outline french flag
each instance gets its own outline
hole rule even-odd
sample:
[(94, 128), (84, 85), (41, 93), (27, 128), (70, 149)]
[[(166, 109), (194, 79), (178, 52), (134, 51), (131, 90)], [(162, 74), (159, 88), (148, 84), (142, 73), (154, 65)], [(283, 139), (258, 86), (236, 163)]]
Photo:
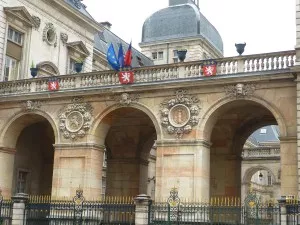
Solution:
[(128, 49), (126, 52), (124, 59), (124, 67), (131, 67), (132, 55), (132, 43), (130, 42)]

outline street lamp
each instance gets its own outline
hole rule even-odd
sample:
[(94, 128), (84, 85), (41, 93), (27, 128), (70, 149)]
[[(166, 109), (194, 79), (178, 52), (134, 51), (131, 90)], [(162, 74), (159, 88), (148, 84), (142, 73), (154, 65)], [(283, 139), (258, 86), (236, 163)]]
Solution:
[(259, 180), (262, 181), (263, 175), (260, 171), (259, 178)]

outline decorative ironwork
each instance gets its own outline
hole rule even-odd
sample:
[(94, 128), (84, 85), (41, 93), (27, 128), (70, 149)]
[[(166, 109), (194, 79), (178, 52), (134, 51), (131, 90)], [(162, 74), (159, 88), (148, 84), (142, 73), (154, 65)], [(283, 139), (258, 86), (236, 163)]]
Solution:
[(195, 97), (187, 95), (187, 90), (179, 90), (175, 92), (176, 98), (169, 99), (164, 101), (161, 105), (161, 111), (162, 123), (161, 121), (162, 126), (166, 128), (167, 132), (170, 134), (175, 134), (178, 139), (182, 138), (184, 134), (187, 134), (191, 132), (193, 127), (197, 125), (199, 121), (199, 117), (198, 116), (201, 109), (198, 104), (200, 103), (199, 99)]
[(170, 194), (170, 195), (167, 201), (169, 205), (170, 209), (170, 220), (173, 221), (177, 221), (179, 219), (178, 214), (179, 214), (180, 198), (178, 196), (178, 189), (174, 187), (174, 188), (171, 189)]

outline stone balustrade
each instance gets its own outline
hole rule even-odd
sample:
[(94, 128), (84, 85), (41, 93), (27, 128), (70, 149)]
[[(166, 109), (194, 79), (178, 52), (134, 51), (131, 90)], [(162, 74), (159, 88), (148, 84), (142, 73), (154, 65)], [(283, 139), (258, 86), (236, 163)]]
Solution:
[(251, 183), (251, 188), (252, 186), (253, 191), (261, 193), (263, 193), (267, 194), (267, 193), (271, 194), (273, 191), (274, 187), (271, 185), (263, 185), (255, 183)]
[(242, 153), (242, 157), (243, 159), (256, 158), (275, 158), (273, 157), (279, 158), (280, 156), (280, 148), (261, 147), (258, 147), (254, 148), (248, 148), (250, 149), (245, 148)]
[[(234, 74), (239, 74), (241, 75), (249, 73), (260, 72), (260, 76), (266, 71), (283, 70), (293, 66), (295, 62), (295, 51), (289, 51), (261, 54), (233, 57), (222, 58), (213, 60), (217, 63), (217, 76), (220, 76)], [(164, 82), (179, 79), (183, 80), (186, 79), (198, 77), (198, 78), (202, 77), (202, 65), (209, 60), (197, 61), (164, 65), (138, 68), (134, 68), (135, 84), (138, 84), (154, 82)], [(119, 81), (118, 75), (115, 71), (109, 70), (111, 71), (100, 71), (89, 73), (81, 74), (63, 75), (58, 77), (59, 85), (61, 91), (68, 90), (105, 87), (110, 88), (108, 87), (121, 85)], [(47, 76), (42, 78), (34, 78), (23, 80), (4, 82), (0, 82), (0, 95), (17, 95), (29, 93), (44, 92), (48, 92), (48, 80)]]

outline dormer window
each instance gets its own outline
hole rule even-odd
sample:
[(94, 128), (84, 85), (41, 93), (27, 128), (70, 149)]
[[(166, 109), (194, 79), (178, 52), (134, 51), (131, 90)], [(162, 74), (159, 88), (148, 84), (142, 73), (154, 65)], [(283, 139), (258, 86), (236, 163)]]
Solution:
[(8, 29), (8, 37), (7, 37), (9, 41), (13, 42), (17, 44), (22, 45), (23, 35), (22, 33), (10, 27)]

